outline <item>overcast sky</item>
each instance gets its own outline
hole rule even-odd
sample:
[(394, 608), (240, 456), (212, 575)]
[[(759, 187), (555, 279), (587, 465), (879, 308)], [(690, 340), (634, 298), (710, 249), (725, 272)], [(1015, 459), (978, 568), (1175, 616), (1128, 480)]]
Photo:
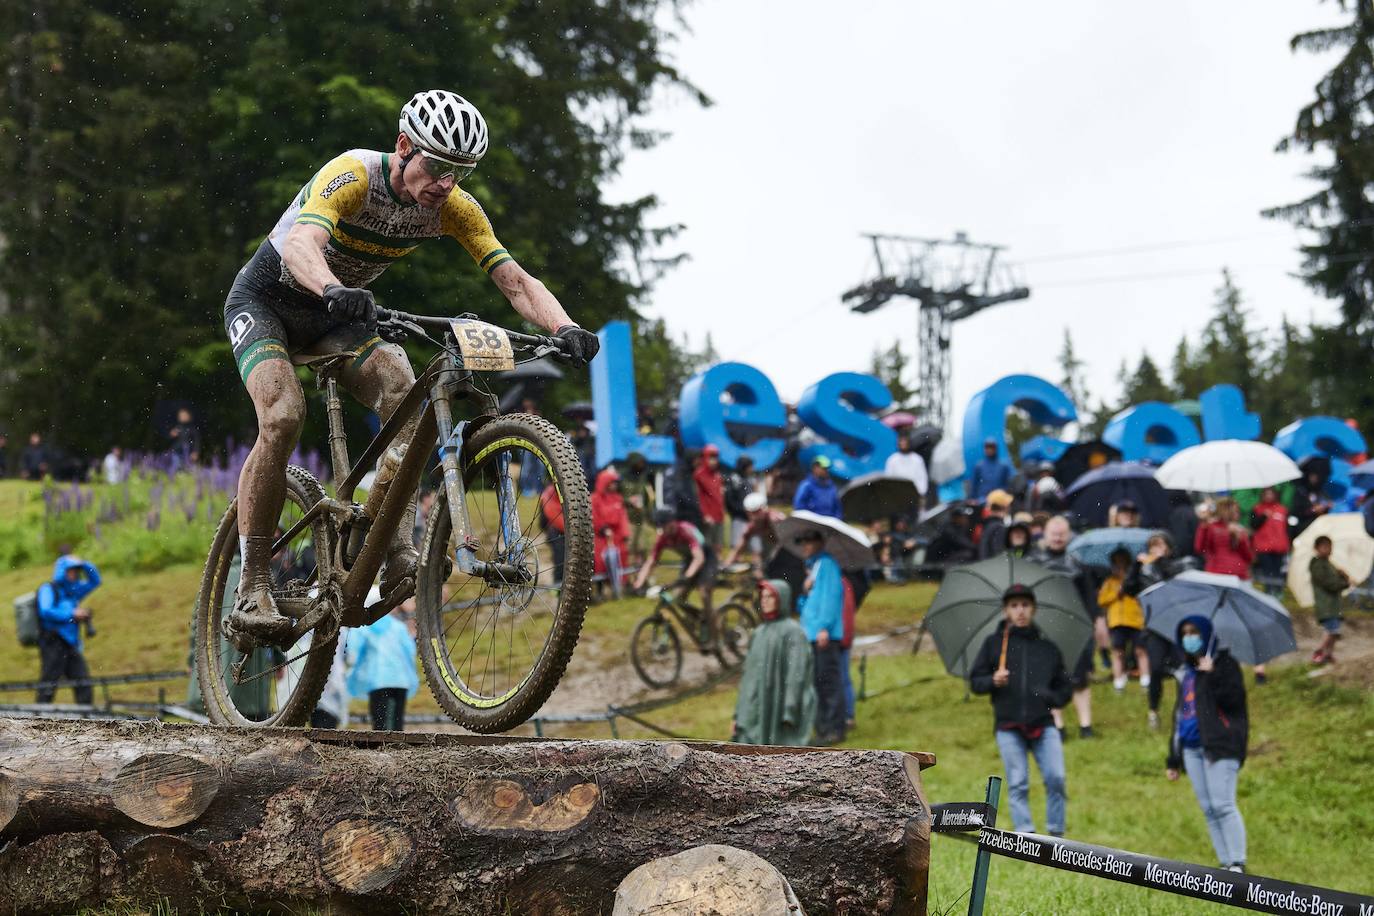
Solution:
[[(874, 344), (898, 339), (914, 348), (915, 303), (901, 299), (868, 316), (851, 315), (838, 298), (873, 269), (862, 231), (947, 237), (962, 229), (974, 240), (1004, 244), (1009, 261), (1023, 263), (1032, 298), (987, 311), (956, 326), (953, 345), (954, 417), (973, 393), (1005, 374), (1025, 371), (1058, 380), (1056, 360), (1065, 327), (1071, 330), (1094, 397), (1116, 398), (1120, 362), (1136, 363), (1143, 348), (1165, 367), (1181, 334), (1199, 334), (1224, 265), (1231, 268), (1256, 320), (1272, 328), (1283, 317), (1329, 319), (1336, 310), (1289, 276), (1299, 263), (1294, 229), (1259, 217), (1263, 207), (1294, 201), (1308, 192), (1302, 156), (1272, 152), (1332, 59), (1290, 53), (1291, 34), (1341, 20), (1334, 3), (1239, 0), (1137, 4), (1091, 2), (859, 2), (836, 4), (700, 0), (685, 9), (691, 31), (672, 49), (679, 68), (717, 102), (702, 110), (679, 92), (663, 92), (648, 123), (673, 135), (653, 150), (632, 153), (611, 197), (656, 193), (663, 202), (656, 219), (688, 227), (671, 246), (692, 258), (659, 283), (648, 311), (699, 342), (709, 330), (722, 358), (750, 363), (769, 375), (787, 400), (833, 370), (867, 370)], [(1166, 245), (1158, 250), (1078, 258), (1087, 252)]]

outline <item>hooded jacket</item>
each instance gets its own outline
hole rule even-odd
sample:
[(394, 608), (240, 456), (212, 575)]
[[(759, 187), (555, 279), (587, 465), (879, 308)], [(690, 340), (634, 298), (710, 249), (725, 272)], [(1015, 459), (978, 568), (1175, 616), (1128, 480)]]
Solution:
[(709, 525), (718, 524), (724, 520), (725, 512), (724, 480), (719, 468), (711, 468), (708, 463), (707, 455), (703, 454), (698, 460), (693, 473), (693, 480), (696, 487), (698, 503), (703, 520)]
[(828, 638), (838, 644), (844, 641), (843, 610), (843, 578), (838, 563), (827, 553), (823, 551), (806, 560), (807, 579), (810, 584), (809, 590), (800, 598), (800, 614), (801, 624), (809, 641), (815, 642), (821, 630), (826, 631)]
[(813, 474), (808, 474), (799, 485), (794, 498), (793, 508), (799, 510), (807, 510), (820, 515), (836, 518), (840, 518), (842, 514), (838, 491), (832, 478), (819, 479)]
[(815, 721), (817, 698), (814, 686), (813, 655), (804, 631), (791, 613), (791, 588), (784, 580), (775, 579), (762, 582), (760, 588), (770, 590), (780, 599), (778, 617), (762, 621), (752, 632), (748, 653), (744, 663), (735, 715), (735, 739), (738, 743), (801, 746), (807, 745)]
[[(80, 649), (82, 645), (79, 626), (73, 615), (82, 600), (100, 586), (101, 578), (96, 567), (92, 564), (80, 561), (70, 556), (61, 556), (55, 562), (51, 581), (38, 588), (38, 613), (41, 630), (54, 633), (72, 647)], [(85, 578), (75, 582), (67, 581), (68, 569), (84, 570)]]
[[(1248, 750), (1248, 714), (1246, 692), (1239, 665), (1226, 648), (1215, 648), (1212, 653), (1213, 671), (1205, 672), (1196, 670), (1197, 657), (1185, 655), (1185, 663), (1173, 673), (1181, 684), (1175, 704), (1166, 763), (1169, 769), (1181, 769), (1183, 764), (1182, 750), (1178, 738), (1178, 724), (1183, 691), (1182, 684), (1189, 668), (1195, 672), (1195, 706), (1203, 753), (1208, 760), (1236, 759), (1243, 763)], [(1197, 627), (1206, 647), (1212, 643), (1213, 629), (1210, 619), (1200, 616), (1190, 616), (1180, 622), (1175, 633), (1175, 643), (1181, 647), (1183, 625), (1191, 623)]]
[(347, 639), (347, 654), (352, 666), (347, 678), (348, 690), (353, 697), (366, 698), (373, 690), (405, 688), (409, 697), (413, 697), (418, 690), (419, 680), (416, 665), (416, 643), (406, 624), (392, 614), (387, 614), (370, 625), (350, 630)]
[(1216, 520), (1198, 528), (1194, 543), (1195, 553), (1203, 558), (1206, 572), (1235, 575), (1247, 581), (1250, 577), (1250, 565), (1255, 558), (1249, 535), (1234, 535), (1225, 522)]
[(598, 474), (590, 502), (594, 531), (595, 572), (604, 573), (607, 569), (605, 554), (607, 547), (614, 545), (619, 550), (623, 565), (627, 555), (627, 545), (632, 530), (622, 493), (611, 488), (621, 479), (616, 471), (608, 467)]
[(970, 689), (976, 694), (991, 694), (996, 730), (1019, 727), (1042, 728), (1053, 724), (1051, 710), (1066, 705), (1072, 696), (1072, 686), (1059, 648), (1044, 636), (1034, 623), (1026, 627), (1012, 627), (1007, 642), (1006, 667), (1010, 674), (1009, 682), (1003, 687), (994, 686), (993, 679), (1000, 659), (1003, 633), (1009, 623), (1004, 619), (984, 642), (969, 672)]

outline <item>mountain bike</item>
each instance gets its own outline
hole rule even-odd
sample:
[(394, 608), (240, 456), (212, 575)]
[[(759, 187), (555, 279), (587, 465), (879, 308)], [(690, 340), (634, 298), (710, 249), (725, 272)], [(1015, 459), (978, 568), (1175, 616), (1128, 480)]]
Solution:
[(684, 579), (659, 589), (654, 610), (636, 625), (631, 638), (631, 662), (639, 677), (649, 686), (659, 688), (670, 687), (679, 680), (683, 662), (682, 642), (676, 630), (682, 629), (702, 652), (714, 654), (723, 667), (730, 671), (742, 664), (748, 651), (749, 638), (757, 620), (747, 604), (731, 600), (715, 610), (713, 627), (702, 609), (689, 603), (684, 597), (692, 584)]
[[(509, 331), (465, 315), (451, 320), (380, 309), (378, 331), (386, 340), (425, 340), (439, 350), (363, 453), (350, 465), (338, 377), (355, 353), (338, 353), (305, 359), (325, 393), (334, 496), (303, 467), (287, 467), (287, 495), (273, 547), (274, 574), (272, 594), (282, 615), (295, 620), (290, 629), (265, 642), (238, 633), (230, 641), (222, 626), (234, 605), (229, 572), (239, 551), (236, 499), (230, 503), (218, 526), (208, 555), (193, 622), (198, 673), (208, 715), (217, 724), (241, 726), (296, 726), (309, 722), (333, 665), (342, 628), (368, 626), (414, 595), (419, 653), (430, 690), (448, 715), (467, 729), (487, 733), (509, 730), (534, 714), (556, 687), (575, 649), (590, 594), (593, 560), (593, 537), (586, 480), (569, 439), (544, 418), (523, 414), (498, 415), (496, 397), (479, 386), (479, 373), (512, 369), (518, 352), (534, 359), (563, 352), (559, 339)], [(378, 600), (367, 602), (392, 537), (437, 449), (442, 480), (423, 535), (417, 575)], [(541, 525), (538, 499), (518, 497), (514, 474), (523, 461), (538, 461), (557, 490), (564, 516), (564, 557), (562, 582), (554, 581), (553, 553)], [(245, 685), (272, 677), (267, 708), (236, 706)], [(475, 418), (454, 421), (452, 408), (459, 399), (475, 402)], [(360, 484), (373, 467), (380, 467), (363, 503), (354, 499)], [(407, 423), (419, 416), (409, 442), (393, 444)]]

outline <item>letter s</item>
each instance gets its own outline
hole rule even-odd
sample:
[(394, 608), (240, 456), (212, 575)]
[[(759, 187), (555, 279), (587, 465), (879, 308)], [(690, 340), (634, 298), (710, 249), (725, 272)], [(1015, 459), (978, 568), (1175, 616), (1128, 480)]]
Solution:
[(807, 466), (820, 454), (832, 460), (832, 473), (838, 477), (848, 479), (882, 469), (887, 458), (896, 449), (896, 433), (867, 413), (885, 408), (892, 403), (891, 393), (880, 380), (870, 375), (848, 372), (830, 374), (804, 391), (797, 405), (797, 414), (806, 425), (828, 441), (807, 447), (800, 455), (803, 466)]

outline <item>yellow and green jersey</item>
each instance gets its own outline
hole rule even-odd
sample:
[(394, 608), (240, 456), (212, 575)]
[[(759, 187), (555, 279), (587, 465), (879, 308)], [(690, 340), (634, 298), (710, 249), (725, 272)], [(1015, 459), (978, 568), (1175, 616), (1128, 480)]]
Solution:
[[(512, 259), (496, 238), (489, 220), (474, 197), (457, 187), (438, 209), (426, 209), (415, 203), (403, 203), (392, 188), (389, 179), (392, 154), (356, 148), (331, 160), (304, 186), (281, 217), (268, 238), (280, 255), (288, 232), (299, 221), (322, 227), (331, 234), (323, 251), (328, 267), (345, 287), (365, 287), (383, 273), (390, 264), (414, 250), (423, 240), (445, 236), (454, 237), (486, 272)], [(302, 291), (283, 260), (281, 281)]]

